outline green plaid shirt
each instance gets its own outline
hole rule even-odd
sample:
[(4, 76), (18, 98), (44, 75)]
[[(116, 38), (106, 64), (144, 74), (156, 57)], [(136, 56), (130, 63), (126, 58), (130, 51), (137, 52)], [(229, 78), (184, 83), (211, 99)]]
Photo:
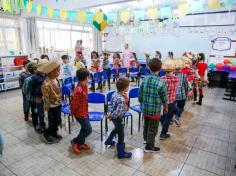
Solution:
[(167, 89), (165, 83), (165, 81), (159, 79), (159, 76), (155, 74), (152, 74), (145, 78), (144, 78), (140, 87), (139, 94), (139, 101), (141, 105), (141, 109), (144, 114), (144, 115), (151, 116), (151, 117), (154, 116), (159, 115), (161, 112), (161, 105), (167, 106), (168, 102), (168, 96)]

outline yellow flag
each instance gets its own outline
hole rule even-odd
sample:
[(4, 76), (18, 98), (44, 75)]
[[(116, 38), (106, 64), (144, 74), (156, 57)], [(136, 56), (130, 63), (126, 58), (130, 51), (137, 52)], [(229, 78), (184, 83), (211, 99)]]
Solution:
[(32, 1), (28, 1), (26, 5), (26, 10), (29, 12), (33, 11), (32, 10)]
[(7, 9), (7, 0), (3, 0), (2, 2), (3, 10), (6, 11)]
[(125, 23), (129, 22), (130, 18), (130, 11), (128, 10), (123, 10), (122, 12), (121, 10), (120, 16), (120, 20)]
[(67, 19), (67, 11), (65, 10), (60, 10), (60, 17), (63, 21)]
[(216, 10), (214, 9), (219, 9), (221, 7), (220, 4), (220, 0), (208, 0), (208, 7), (211, 9)]
[(54, 9), (53, 8), (49, 8), (47, 9), (48, 17), (51, 18), (52, 18), (54, 14)]
[(84, 11), (79, 11), (78, 14), (78, 19), (80, 23), (84, 23), (86, 20), (86, 12)]
[(102, 12), (101, 11), (97, 11), (94, 15), (93, 20), (99, 23), (102, 23), (103, 21), (103, 16), (104, 16)]
[(153, 6), (153, 7), (148, 8), (147, 13), (149, 19), (155, 20), (157, 18), (158, 14), (158, 12), (157, 7)]
[(189, 3), (183, 3), (185, 4), (181, 4), (178, 6), (179, 14), (178, 13), (179, 17), (183, 17), (184, 16), (190, 12), (190, 8), (188, 4)]
[(36, 15), (39, 16), (41, 15), (42, 7), (42, 5), (38, 4), (36, 11)]

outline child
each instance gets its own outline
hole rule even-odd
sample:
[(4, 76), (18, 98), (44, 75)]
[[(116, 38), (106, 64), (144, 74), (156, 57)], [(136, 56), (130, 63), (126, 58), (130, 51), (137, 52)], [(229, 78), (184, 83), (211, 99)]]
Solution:
[(44, 117), (45, 117), (44, 110), (44, 106), (42, 98), (42, 94), (41, 87), (46, 77), (46, 76), (42, 71), (43, 67), (48, 63), (48, 60), (46, 59), (40, 59), (38, 62), (37, 66), (37, 70), (35, 74), (33, 75), (32, 76), (31, 86), (30, 91), (31, 91), (30, 94), (34, 97), (36, 104), (37, 109), (40, 123), (39, 126), (35, 127), (37, 128), (37, 132), (41, 133), (45, 130), (45, 126)]
[(163, 65), (163, 68), (167, 74), (164, 76), (160, 78), (166, 82), (166, 83), (168, 94), (168, 112), (163, 114), (161, 117), (162, 129), (160, 136), (160, 140), (164, 140), (170, 137), (170, 134), (168, 134), (168, 130), (169, 126), (174, 114), (175, 108), (176, 92), (179, 80), (179, 78), (173, 74), (173, 73), (175, 69), (175, 64), (173, 58), (174, 57), (171, 57), (166, 60)]
[(168, 104), (167, 90), (165, 84), (165, 82), (161, 80), (160, 79), (158, 75), (161, 68), (162, 64), (160, 60), (156, 58), (153, 58), (149, 63), (149, 68), (151, 72), (149, 76), (144, 78), (140, 87), (138, 100), (139, 100), (141, 107), (141, 109), (144, 115), (144, 124), (143, 137), (146, 144), (144, 151), (147, 152), (159, 152), (160, 148), (159, 147), (155, 147), (155, 138), (158, 131), (159, 122), (160, 118), (161, 110), (161, 105), (165, 106), (164, 107), (164, 112), (168, 111), (167, 103)]
[(45, 131), (43, 135), (43, 138), (45, 142), (49, 144), (53, 143), (53, 139), (57, 140), (61, 140), (62, 136), (57, 133), (58, 129), (58, 127), (61, 123), (61, 99), (62, 99), (61, 95), (61, 91), (59, 82), (57, 78), (60, 74), (60, 67), (61, 63), (58, 59), (54, 59), (49, 61), (49, 62), (42, 70), (43, 73), (47, 74), (47, 77), (42, 86), (42, 92), (43, 96), (44, 108), (48, 113), (48, 127)]
[(83, 41), (81, 40), (77, 40), (75, 47), (76, 56), (83, 55), (83, 53), (84, 47), (82, 45)]
[(79, 82), (78, 83), (74, 90), (70, 106), (71, 108), (71, 113), (81, 125), (81, 129), (79, 135), (71, 141), (72, 149), (75, 154), (79, 154), (81, 150), (85, 149), (86, 150), (91, 149), (89, 145), (85, 143), (85, 139), (92, 133), (92, 128), (89, 120), (88, 111), (88, 89), (87, 85), (89, 80), (89, 71), (83, 68), (82, 67), (79, 71), (78, 69), (76, 74)]
[[(23, 63), (24, 70), (19, 76), (19, 84), (22, 89), (25, 80), (30, 74), (27, 70), (27, 64), (31, 62), (29, 60), (25, 60)], [(24, 120), (27, 121), (28, 121), (30, 106), (29, 108), (29, 103), (26, 98), (26, 96), (23, 92), (23, 89), (22, 92), (23, 100), (23, 104)]]
[[(107, 72), (108, 85), (110, 89), (110, 66), (109, 57), (109, 53), (108, 52), (104, 52), (103, 55), (103, 70), (106, 70)], [(106, 81), (103, 81), (103, 86), (107, 85), (106, 84)]]
[(26, 96), (26, 100), (28, 101), (31, 111), (32, 115), (32, 121), (35, 131), (40, 133), (40, 129), (38, 127), (38, 114), (36, 106), (35, 98), (31, 95), (31, 90), (30, 90), (32, 86), (31, 87), (32, 75), (34, 75), (37, 69), (37, 64), (33, 62), (29, 62), (27, 66), (27, 70), (30, 75), (25, 79), (24, 84), (22, 90), (23, 90), (23, 94)]
[(60, 58), (62, 58), (63, 64), (63, 79), (65, 80), (67, 78), (72, 77), (72, 76), (73, 69), (69, 62), (69, 58), (68, 55), (64, 55)]
[(182, 59), (177, 59), (176, 62), (176, 69), (175, 74), (179, 79), (178, 88), (177, 86), (176, 95), (176, 102), (175, 113), (175, 117), (173, 119), (177, 126), (179, 127), (180, 125), (180, 119), (181, 115), (184, 110), (185, 103), (187, 98), (189, 89), (189, 85), (188, 81), (186, 77), (181, 71), (181, 70), (184, 66), (184, 63)]
[(91, 54), (91, 63), (92, 61), (91, 66), (91, 70), (94, 72), (99, 72), (100, 70), (100, 65), (101, 61), (97, 52), (95, 51), (94, 50)]
[(205, 62), (205, 55), (203, 53), (199, 53), (201, 54), (198, 54), (198, 60), (196, 64), (197, 72), (197, 76), (194, 81), (193, 86), (194, 101), (197, 101), (197, 87), (199, 91), (199, 101), (197, 103), (198, 105), (202, 105), (203, 93), (203, 89), (205, 82), (206, 84), (207, 76), (207, 70), (208, 68), (206, 63)]
[(117, 155), (119, 159), (125, 158), (129, 158), (133, 155), (132, 154), (131, 152), (127, 152), (125, 151), (124, 134), (124, 124), (123, 119), (125, 114), (128, 110), (128, 97), (126, 93), (129, 89), (129, 85), (130, 83), (128, 79), (126, 78), (121, 78), (117, 81), (116, 85), (117, 91), (113, 96), (111, 101), (111, 105), (112, 107), (111, 111), (108, 115), (108, 117), (113, 123), (115, 127), (112, 131), (109, 136), (105, 142), (105, 145), (115, 145), (115, 141), (113, 141), (114, 138), (116, 134), (118, 135), (117, 150)]
[(74, 62), (75, 60), (75, 64), (73, 65), (75, 65), (77, 70), (82, 69), (80, 68), (85, 68), (85, 66), (83, 62), (82, 63), (82, 59), (81, 56), (76, 56)]
[(113, 75), (113, 83), (115, 83), (115, 79), (118, 74), (118, 71), (121, 67), (122, 63), (120, 55), (118, 52), (115, 52), (113, 55), (113, 68), (116, 69), (116, 75)]

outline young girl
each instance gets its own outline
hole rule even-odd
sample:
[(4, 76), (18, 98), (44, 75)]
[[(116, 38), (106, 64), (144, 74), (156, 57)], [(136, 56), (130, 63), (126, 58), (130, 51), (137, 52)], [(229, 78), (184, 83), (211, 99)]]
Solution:
[(124, 124), (123, 119), (125, 114), (128, 110), (128, 97), (126, 93), (129, 89), (129, 85), (130, 83), (128, 79), (126, 78), (121, 78), (117, 81), (116, 85), (117, 91), (112, 98), (111, 103), (112, 107), (111, 111), (108, 115), (108, 117), (113, 123), (115, 128), (113, 130), (110, 134), (106, 141), (105, 140), (105, 145), (115, 145), (116, 142), (114, 141), (113, 140), (116, 134), (118, 135), (117, 150), (117, 155), (119, 159), (125, 158), (129, 158), (133, 155), (132, 154), (131, 152), (127, 152), (125, 151), (124, 134)]
[(83, 55), (83, 53), (84, 47), (82, 45), (83, 41), (81, 40), (77, 40), (75, 47), (76, 56)]
[[(113, 68), (116, 69), (116, 73), (118, 76), (118, 71), (121, 67), (122, 63), (120, 55), (118, 52), (115, 52), (113, 55)], [(114, 75), (113, 78), (113, 83), (115, 83), (115, 79), (116, 75)]]
[(100, 70), (100, 65), (101, 61), (97, 52), (95, 51), (94, 50), (91, 54), (91, 70), (94, 72), (99, 72)]
[(208, 68), (206, 63), (205, 62), (205, 55), (203, 53), (199, 53), (201, 54), (198, 54), (198, 60), (195, 66), (196, 66), (196, 78), (194, 79), (193, 86), (194, 101), (197, 101), (197, 95), (198, 97), (197, 89), (198, 87), (199, 95), (199, 101), (197, 103), (198, 105), (202, 105), (203, 93), (203, 88), (205, 85), (207, 78), (207, 70)]

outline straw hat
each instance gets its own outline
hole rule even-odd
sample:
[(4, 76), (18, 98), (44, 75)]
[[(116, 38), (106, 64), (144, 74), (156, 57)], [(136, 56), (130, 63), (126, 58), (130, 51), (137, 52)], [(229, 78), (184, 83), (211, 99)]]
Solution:
[(192, 65), (192, 60), (189, 58), (185, 56), (182, 56), (181, 61), (182, 59), (184, 63), (184, 67), (190, 67), (191, 63)]
[(183, 68), (185, 64), (183, 60), (181, 59), (175, 59), (176, 70), (177, 69), (182, 69)]
[(46, 59), (39, 59), (37, 65), (37, 71), (42, 72), (44, 72), (42, 70), (44, 66), (44, 65), (48, 64), (49, 61)]
[(170, 58), (166, 59), (163, 63), (162, 68), (166, 71), (171, 71), (175, 70), (175, 66), (176, 68), (175, 63), (175, 59)]
[(45, 64), (43, 64), (40, 68), (40, 72), (42, 72), (46, 74), (50, 73), (51, 72), (55, 69), (61, 65), (61, 61), (58, 59), (53, 59), (51, 60)]

